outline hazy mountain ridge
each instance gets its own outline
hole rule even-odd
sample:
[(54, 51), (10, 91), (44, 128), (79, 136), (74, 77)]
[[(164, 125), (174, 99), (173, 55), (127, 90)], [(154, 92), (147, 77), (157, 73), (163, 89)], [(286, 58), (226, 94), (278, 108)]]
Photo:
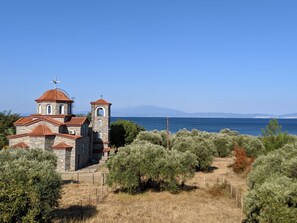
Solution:
[(213, 112), (201, 112), (189, 113), (174, 109), (160, 107), (154, 106), (144, 105), (146, 106), (141, 106), (125, 108), (114, 108), (111, 112), (113, 117), (189, 117), (189, 118), (193, 117), (202, 118), (297, 118), (297, 113), (281, 115), (263, 114), (259, 113), (247, 114), (227, 113)]

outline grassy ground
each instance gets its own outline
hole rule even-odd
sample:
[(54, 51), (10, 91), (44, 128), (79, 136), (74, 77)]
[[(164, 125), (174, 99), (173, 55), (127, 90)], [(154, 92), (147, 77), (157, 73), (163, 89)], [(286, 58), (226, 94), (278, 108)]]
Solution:
[[(235, 175), (226, 167), (232, 163), (232, 159), (216, 159), (213, 165), (213, 171), (206, 173), (197, 173), (195, 177), (187, 183), (189, 189), (177, 194), (171, 194), (167, 192), (147, 192), (143, 194), (133, 195), (129, 195), (122, 193), (117, 193), (109, 192), (107, 197), (97, 205), (94, 201), (92, 195), (98, 194), (102, 189), (90, 184), (68, 184), (64, 186), (60, 209), (56, 212), (58, 216), (54, 222), (83, 222), (87, 223), (108, 222), (134, 223), (145, 222), (180, 222), (227, 223), (236, 223), (241, 222), (244, 217), (242, 210), (236, 207), (234, 200), (231, 200), (222, 188), (213, 186), (219, 178), (226, 178), (230, 182), (244, 188), (246, 184), (242, 179)], [(81, 213), (83, 217), (81, 220)]]

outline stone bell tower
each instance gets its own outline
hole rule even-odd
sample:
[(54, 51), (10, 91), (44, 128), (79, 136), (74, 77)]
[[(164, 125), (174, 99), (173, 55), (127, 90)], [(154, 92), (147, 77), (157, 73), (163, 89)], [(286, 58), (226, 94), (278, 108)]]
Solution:
[(110, 111), (111, 103), (108, 102), (102, 98), (98, 100), (91, 103), (92, 128), (93, 134), (93, 152), (94, 156), (93, 158), (97, 159), (99, 158), (99, 154), (103, 153), (102, 160), (103, 161), (105, 161), (108, 157), (110, 142), (110, 130), (109, 132), (110, 126)]

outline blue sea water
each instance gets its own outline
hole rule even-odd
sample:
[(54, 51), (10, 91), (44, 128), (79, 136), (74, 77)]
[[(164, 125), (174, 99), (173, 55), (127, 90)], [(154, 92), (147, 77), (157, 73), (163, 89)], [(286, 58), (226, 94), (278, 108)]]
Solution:
[[(196, 129), (209, 132), (218, 132), (222, 129), (227, 128), (237, 131), (241, 134), (245, 134), (258, 136), (262, 134), (261, 130), (265, 128), (268, 123), (269, 123), (270, 119), (263, 119), (241, 118), (169, 118), (169, 128), (170, 132), (174, 133), (181, 129), (185, 129), (189, 130)], [(138, 124), (144, 127), (147, 131), (156, 130), (166, 130), (166, 117), (155, 118), (157, 117), (112, 117), (110, 122), (113, 122), (120, 119), (133, 121)], [(279, 119), (278, 121), (281, 126), (283, 131), (286, 131), (291, 134), (297, 135), (297, 119)]]

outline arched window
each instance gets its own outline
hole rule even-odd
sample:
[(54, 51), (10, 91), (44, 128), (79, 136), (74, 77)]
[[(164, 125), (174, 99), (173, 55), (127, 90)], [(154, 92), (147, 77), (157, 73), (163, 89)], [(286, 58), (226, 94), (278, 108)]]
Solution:
[(68, 106), (68, 114), (72, 114), (72, 107), (70, 103)]
[(64, 105), (59, 105), (59, 114), (64, 114), (65, 110), (64, 112), (65, 108), (64, 110)]
[(38, 108), (38, 114), (41, 114), (42, 112), (41, 105), (39, 103)]
[(104, 108), (100, 107), (98, 108), (97, 108), (96, 112), (96, 116), (105, 116), (105, 112)]
[(52, 106), (51, 105), (47, 105), (47, 115), (51, 115), (52, 113)]

